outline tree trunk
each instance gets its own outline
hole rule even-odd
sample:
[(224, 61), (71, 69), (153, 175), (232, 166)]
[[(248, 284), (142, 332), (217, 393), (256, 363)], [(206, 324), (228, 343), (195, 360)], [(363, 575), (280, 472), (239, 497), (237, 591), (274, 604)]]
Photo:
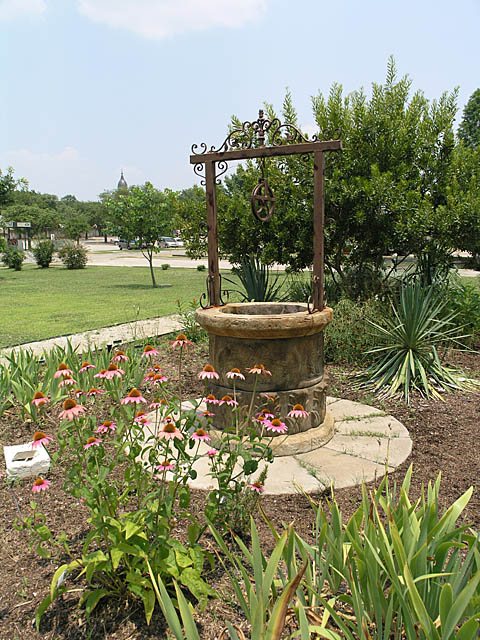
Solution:
[(147, 260), (148, 259), (151, 276), (152, 282), (152, 286), (155, 288), (157, 286), (154, 272), (153, 263), (153, 252), (149, 252)]

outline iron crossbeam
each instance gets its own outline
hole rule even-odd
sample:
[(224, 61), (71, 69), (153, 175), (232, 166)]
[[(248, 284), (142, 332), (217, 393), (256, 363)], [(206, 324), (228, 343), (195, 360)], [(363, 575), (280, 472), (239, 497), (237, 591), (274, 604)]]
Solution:
[(273, 146), (258, 147), (245, 149), (235, 149), (221, 152), (217, 151), (208, 152), (200, 154), (194, 154), (190, 155), (190, 164), (196, 165), (207, 162), (229, 161), (265, 157), (272, 157), (311, 153), (317, 152), (341, 150), (342, 146), (341, 140), (332, 140), (328, 141), (317, 141), (302, 143)]

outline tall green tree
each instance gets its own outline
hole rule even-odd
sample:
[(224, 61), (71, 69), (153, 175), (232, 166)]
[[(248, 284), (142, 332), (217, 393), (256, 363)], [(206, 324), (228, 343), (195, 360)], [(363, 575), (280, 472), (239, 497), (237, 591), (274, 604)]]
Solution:
[[(432, 103), (419, 91), (413, 93), (409, 77), (398, 78), (394, 61), (390, 58), (385, 83), (373, 83), (370, 97), (361, 89), (345, 96), (341, 85), (334, 84), (327, 96), (320, 93), (311, 100), (318, 138), (324, 140), (341, 138), (344, 151), (326, 154), (325, 189), (326, 204), (325, 263), (333, 278), (353, 296), (359, 295), (370, 280), (378, 280), (382, 274), (384, 255), (393, 252), (404, 255), (424, 251), (431, 237), (436, 235), (440, 208), (446, 206), (449, 170), (455, 145), (453, 126), (456, 109), (456, 92), (443, 94)], [(237, 263), (245, 253), (259, 255), (267, 262), (279, 262), (298, 269), (310, 266), (313, 258), (313, 158), (289, 156), (277, 161), (267, 160), (268, 178), (276, 197), (276, 212), (269, 222), (260, 224), (251, 216), (249, 196), (259, 177), (259, 167), (253, 162), (240, 166), (235, 174), (225, 180), (225, 199), (219, 198), (219, 237), (221, 253)], [(281, 120), (299, 126), (291, 95), (287, 93), (282, 109)], [(277, 116), (272, 106), (265, 105), (269, 118)]]
[(458, 134), (460, 139), (462, 140), (466, 147), (472, 148), (476, 148), (480, 147), (480, 89), (477, 89), (470, 97), (463, 111), (463, 117), (459, 127)]
[(149, 181), (141, 186), (132, 186), (128, 190), (113, 192), (103, 200), (108, 214), (112, 232), (129, 241), (138, 243), (142, 248), (142, 252), (149, 265), (153, 287), (157, 286), (153, 265), (153, 257), (157, 249), (157, 242), (160, 236), (164, 235), (172, 229), (172, 211), (174, 207), (175, 197), (174, 192), (167, 190), (162, 192), (156, 189)]

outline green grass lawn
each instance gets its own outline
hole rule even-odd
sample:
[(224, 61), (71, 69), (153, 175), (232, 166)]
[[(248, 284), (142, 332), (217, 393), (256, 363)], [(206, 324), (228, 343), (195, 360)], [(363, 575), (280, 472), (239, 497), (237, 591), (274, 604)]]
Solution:
[(206, 273), (190, 269), (155, 270), (158, 287), (152, 289), (149, 270), (143, 267), (105, 267), (89, 266), (83, 270), (68, 270), (59, 266), (42, 269), (32, 265), (24, 265), (22, 271), (17, 272), (0, 267), (0, 347), (9, 346), (126, 322), (171, 314), (177, 311), (176, 300), (186, 303), (199, 298), (205, 287)]

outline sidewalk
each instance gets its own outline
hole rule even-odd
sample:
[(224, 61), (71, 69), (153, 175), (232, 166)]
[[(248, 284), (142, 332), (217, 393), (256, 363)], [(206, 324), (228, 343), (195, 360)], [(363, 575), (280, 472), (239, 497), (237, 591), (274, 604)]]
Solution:
[(69, 343), (81, 352), (91, 347), (99, 347), (109, 344), (116, 344), (163, 335), (177, 331), (181, 328), (178, 316), (172, 315), (122, 324), (65, 336), (61, 336), (42, 341), (31, 342), (0, 350), (0, 362), (8, 355), (24, 350), (29, 350), (35, 355), (41, 355), (57, 346), (64, 347)]

